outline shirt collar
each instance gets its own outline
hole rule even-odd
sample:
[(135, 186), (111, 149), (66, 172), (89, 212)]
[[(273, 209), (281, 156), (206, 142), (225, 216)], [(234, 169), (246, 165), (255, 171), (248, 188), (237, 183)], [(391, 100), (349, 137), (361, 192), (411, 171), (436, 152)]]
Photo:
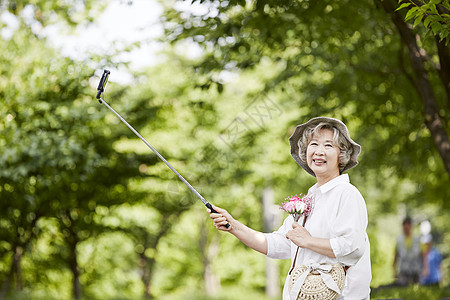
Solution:
[(350, 182), (348, 174), (343, 174), (331, 180), (318, 188), (317, 183), (313, 186), (311, 187), (310, 191), (313, 192), (317, 190), (319, 190), (321, 194), (323, 194), (329, 191), (338, 185), (344, 183), (348, 183)]

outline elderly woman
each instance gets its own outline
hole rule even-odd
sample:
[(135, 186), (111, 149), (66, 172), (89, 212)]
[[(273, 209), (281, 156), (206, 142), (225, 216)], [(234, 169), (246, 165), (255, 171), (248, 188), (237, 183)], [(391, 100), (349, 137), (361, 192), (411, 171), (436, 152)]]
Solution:
[[(262, 233), (249, 228), (233, 218), (226, 210), (214, 206), (218, 213), (210, 213), (214, 225), (217, 229), (231, 233), (248, 246), (272, 258), (283, 259), (290, 259), (296, 265), (307, 264), (311, 262), (334, 264), (339, 263), (345, 268), (345, 283), (338, 299), (369, 299), (371, 275), (370, 256), (370, 247), (366, 230), (368, 221), (365, 202), (358, 189), (351, 184), (348, 175), (343, 173), (358, 164), (357, 160), (361, 147), (351, 139), (347, 128), (344, 123), (336, 119), (323, 117), (318, 117), (298, 126), (290, 138), (292, 156), (302, 168), (317, 179), (317, 183), (309, 189), (308, 195), (314, 199), (312, 213), (307, 217), (303, 217), (297, 222), (289, 215), (285, 220), (281, 227), (273, 233)], [(288, 274), (283, 291), (283, 300), (291, 299), (289, 288), (290, 275)], [(225, 227), (228, 222), (231, 226)]]

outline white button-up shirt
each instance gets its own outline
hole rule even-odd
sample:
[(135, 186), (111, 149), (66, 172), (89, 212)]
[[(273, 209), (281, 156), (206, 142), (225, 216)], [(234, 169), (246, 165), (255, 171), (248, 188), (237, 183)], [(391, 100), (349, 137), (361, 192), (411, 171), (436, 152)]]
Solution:
[[(329, 239), (331, 246), (336, 258), (332, 258), (319, 254), (308, 249), (300, 248), (297, 256), (296, 265), (302, 264), (311, 259), (319, 263), (334, 263), (339, 262), (350, 267), (347, 272), (345, 286), (339, 299), (351, 300), (369, 299), (371, 275), (370, 254), (370, 246), (366, 230), (368, 222), (366, 204), (358, 189), (351, 184), (347, 174), (343, 174), (321, 186), (314, 185), (309, 189), (308, 194), (314, 196), (314, 204), (312, 214), (307, 217), (305, 227), (313, 237)], [(267, 241), (267, 256), (272, 258), (293, 260), (298, 246), (286, 238), (287, 231), (292, 230), (293, 216), (288, 216), (281, 227), (275, 232), (265, 234)], [(283, 300), (290, 300), (288, 288), (289, 274), (286, 279), (283, 291)], [(298, 221), (302, 225), (302, 216)]]

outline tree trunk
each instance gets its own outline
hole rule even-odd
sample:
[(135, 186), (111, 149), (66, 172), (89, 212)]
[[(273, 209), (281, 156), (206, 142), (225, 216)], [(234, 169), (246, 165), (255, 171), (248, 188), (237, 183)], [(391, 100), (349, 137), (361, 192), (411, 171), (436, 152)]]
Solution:
[(170, 228), (172, 224), (168, 220), (168, 216), (163, 216), (160, 229), (157, 235), (152, 239), (146, 230), (147, 229), (140, 228), (141, 234), (143, 238), (142, 242), (144, 246), (144, 251), (140, 255), (140, 260), (142, 273), (141, 278), (145, 288), (144, 295), (145, 299), (154, 299), (151, 289), (151, 283), (153, 275), (154, 267), (156, 263), (155, 257), (148, 257), (145, 253), (147, 249), (154, 249), (156, 254), (156, 249), (162, 237), (164, 237)]
[[(151, 292), (151, 279), (152, 279), (155, 262), (155, 257), (148, 257), (145, 253), (147, 249), (156, 249), (159, 239), (163, 236), (165, 231), (161, 232), (157, 235), (153, 243), (149, 243), (150, 236), (145, 229), (140, 228), (141, 233), (143, 237), (142, 242), (144, 246), (144, 251), (139, 254), (140, 258), (141, 276), (141, 280), (144, 285), (144, 298), (147, 300), (154, 298)], [(164, 227), (164, 221), (162, 225)]]
[[(450, 44), (445, 45), (446, 40), (440, 41), (440, 39), (437, 35), (435, 38), (438, 52), (439, 60), (439, 66), (438, 70), (441, 81), (444, 86), (446, 92), (447, 98), (447, 109), (450, 110)], [(450, 14), (450, 11), (439, 4), (436, 8), (440, 14)]]
[(204, 276), (205, 280), (206, 294), (209, 296), (213, 296), (217, 295), (220, 290), (221, 286), (220, 284), (220, 280), (216, 273), (215, 273), (213, 268), (212, 261), (217, 257), (219, 249), (219, 243), (217, 238), (213, 238), (209, 244), (206, 250), (206, 258), (207, 262), (205, 265), (205, 271)]
[(33, 230), (35, 227), (40, 215), (38, 212), (35, 217), (30, 224), (29, 228), (29, 233), (23, 241), (19, 242), (23, 236), (17, 235), (17, 239), (15, 244), (13, 243), (12, 249), (14, 249), (13, 257), (8, 276), (2, 286), (0, 293), (0, 299), (4, 299), (10, 288), (12, 282), (15, 276), (16, 282), (16, 290), (23, 290), (22, 272), (21, 265), (21, 259), (23, 255), (24, 250), (28, 245), (33, 237)]
[(435, 37), (438, 52), (439, 60), (439, 66), (438, 70), (439, 72), (439, 76), (444, 87), (446, 92), (447, 98), (447, 108), (450, 112), (450, 44), (446, 45), (445, 46), (445, 41), (443, 41), (439, 42), (439, 37)]
[(4, 280), (6, 281), (2, 284), (2, 288), (0, 294), (0, 299), (5, 299), (10, 287), (13, 280), (15, 277), (16, 285), (16, 289), (18, 290), (22, 290), (23, 286), (22, 280), (21, 265), (21, 259), (23, 252), (23, 248), (19, 246), (15, 246), (14, 249), (13, 257), (9, 272), (8, 273), (8, 277)]
[(68, 238), (70, 239), (68, 244), (69, 246), (69, 266), (71, 271), (73, 275), (73, 281), (72, 279), (73, 287), (73, 294), (75, 299), (77, 300), (81, 299), (82, 294), (82, 290), (81, 285), (79, 279), (80, 273), (78, 264), (77, 259), (77, 254), (76, 247), (78, 243), (78, 238), (75, 233), (71, 230), (69, 229), (71, 236)]
[[(263, 192), (262, 202), (263, 202), (264, 231), (265, 232), (270, 232), (274, 231), (279, 224), (279, 214), (280, 210), (278, 206), (274, 205), (274, 193), (272, 188), (265, 188)], [(276, 261), (270, 258), (266, 257), (266, 293), (267, 297), (272, 298), (279, 298), (281, 294), (280, 290), (281, 292), (279, 281), (279, 266)]]
[(22, 273), (21, 266), (21, 260), (23, 253), (23, 248), (19, 246), (17, 247), (16, 248), (15, 255), (14, 255), (12, 267), (14, 268), (16, 277), (16, 289), (20, 291), (23, 289)]
[(200, 246), (202, 257), (204, 269), (205, 292), (209, 296), (215, 296), (219, 291), (221, 287), (219, 279), (215, 273), (212, 264), (212, 262), (217, 256), (219, 248), (217, 239), (215, 239), (208, 244), (208, 239), (207, 228), (204, 223), (201, 227), (199, 244)]
[[(395, 11), (396, 7), (394, 0), (380, 0), (384, 9), (390, 16), (400, 35), (403, 44), (407, 47), (410, 61), (414, 75), (414, 86), (418, 93), (424, 105), (424, 109), (425, 123), (431, 134), (432, 138), (444, 164), (446, 171), (450, 176), (450, 144), (449, 137), (444, 126), (445, 122), (439, 113), (439, 108), (429, 78), (428, 73), (424, 65), (424, 51), (418, 46), (415, 34), (411, 30), (400, 15)], [(441, 62), (444, 62), (443, 68), (448, 63), (447, 58), (440, 56)], [(448, 83), (448, 78), (441, 76), (441, 81)], [(444, 50), (439, 44), (437, 49), (441, 49), (438, 54), (441, 55)], [(448, 70), (441, 70), (441, 72), (448, 72)]]
[(140, 263), (142, 272), (141, 279), (144, 285), (145, 290), (144, 292), (144, 296), (146, 300), (154, 299), (153, 298), (151, 291), (151, 280), (153, 273), (153, 269), (155, 264), (155, 260), (146, 256), (144, 250), (144, 252), (140, 254)]

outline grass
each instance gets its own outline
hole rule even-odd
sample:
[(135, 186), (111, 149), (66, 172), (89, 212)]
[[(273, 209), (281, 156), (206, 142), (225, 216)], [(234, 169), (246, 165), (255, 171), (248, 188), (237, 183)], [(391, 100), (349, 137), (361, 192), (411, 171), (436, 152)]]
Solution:
[(431, 287), (421, 286), (416, 284), (408, 287), (398, 287), (380, 288), (376, 288), (372, 289), (371, 299), (392, 299), (415, 300), (420, 300), (424, 299), (429, 300), (441, 300), (446, 299), (450, 300), (450, 288)]

